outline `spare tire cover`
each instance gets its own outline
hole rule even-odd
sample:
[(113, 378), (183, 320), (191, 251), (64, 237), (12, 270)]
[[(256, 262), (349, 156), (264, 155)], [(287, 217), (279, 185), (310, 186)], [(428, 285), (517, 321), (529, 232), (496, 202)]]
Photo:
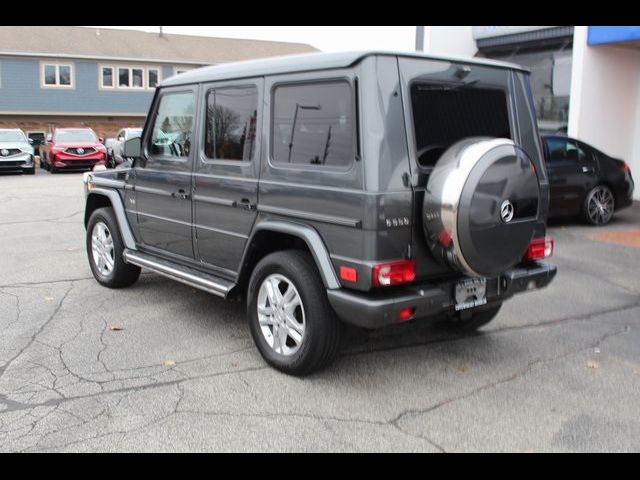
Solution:
[(531, 240), (538, 217), (540, 190), (535, 168), (525, 151), (511, 140), (499, 138), (474, 137), (461, 140), (448, 148), (438, 161), (428, 180), (423, 205), (423, 227), (427, 242), (437, 260), (459, 271), (476, 276), (494, 277), (521, 261)]

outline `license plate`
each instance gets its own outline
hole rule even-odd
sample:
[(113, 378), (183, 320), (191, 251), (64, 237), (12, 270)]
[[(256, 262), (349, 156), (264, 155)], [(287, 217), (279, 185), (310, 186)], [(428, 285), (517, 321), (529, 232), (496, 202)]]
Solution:
[(458, 282), (455, 286), (455, 299), (456, 303), (455, 307), (455, 311), (458, 311), (483, 305), (487, 303), (486, 294), (486, 278), (471, 278)]

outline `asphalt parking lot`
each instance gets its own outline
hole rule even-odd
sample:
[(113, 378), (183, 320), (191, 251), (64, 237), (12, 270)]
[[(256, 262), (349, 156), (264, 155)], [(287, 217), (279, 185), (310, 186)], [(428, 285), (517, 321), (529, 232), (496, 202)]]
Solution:
[(327, 370), (304, 379), (288, 377), (267, 367), (253, 345), (241, 303), (230, 303), (148, 272), (132, 288), (116, 291), (101, 288), (91, 276), (84, 249), (83, 196), (80, 173), (52, 175), (39, 169), (36, 176), (0, 176), (0, 451), (503, 451), (526, 452), (561, 451), (640, 451), (640, 204), (619, 213), (608, 227), (595, 229), (576, 223), (554, 223), (550, 230), (556, 241), (555, 261), (560, 269), (555, 281), (545, 290), (516, 297), (506, 304), (497, 319), (473, 336), (453, 337), (425, 323), (407, 324), (370, 333), (352, 329), (341, 357)]

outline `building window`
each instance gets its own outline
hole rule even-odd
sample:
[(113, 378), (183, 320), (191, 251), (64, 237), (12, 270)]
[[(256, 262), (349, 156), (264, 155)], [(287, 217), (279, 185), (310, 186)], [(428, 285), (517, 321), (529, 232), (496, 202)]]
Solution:
[(113, 67), (102, 67), (101, 70), (102, 80), (102, 84), (101, 84), (103, 88), (113, 88), (114, 86), (114, 78), (113, 71), (114, 71)]
[(73, 88), (73, 68), (71, 64), (42, 63), (42, 79), (41, 86), (49, 88), (53, 88), (57, 87), (62, 88)]
[(208, 158), (216, 159), (248, 161), (252, 160), (255, 149), (257, 106), (257, 89), (253, 87), (229, 87), (209, 91), (207, 97), (207, 107), (205, 153)]
[(277, 164), (307, 165), (316, 168), (320, 166), (343, 167), (350, 166), (355, 157), (355, 131), (353, 99), (351, 88), (346, 81), (280, 86), (275, 89), (273, 100), (272, 160)]
[(126, 88), (130, 87), (130, 69), (128, 68), (118, 68), (118, 86)]
[(99, 67), (100, 75), (100, 88), (105, 89), (120, 89), (124, 90), (155, 89), (160, 79), (160, 71), (159, 67), (125, 66), (117, 66), (102, 65)]
[(157, 85), (159, 81), (159, 69), (157, 68), (149, 68), (147, 71), (147, 88), (152, 89), (156, 88)]
[(132, 83), (132, 87), (135, 88), (143, 88), (143, 69), (137, 68), (132, 68), (131, 71)]

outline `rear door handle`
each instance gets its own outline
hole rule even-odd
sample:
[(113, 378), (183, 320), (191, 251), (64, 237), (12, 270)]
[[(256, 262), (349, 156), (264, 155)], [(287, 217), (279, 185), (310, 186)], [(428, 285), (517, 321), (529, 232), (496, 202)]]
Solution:
[(251, 203), (249, 199), (244, 198), (235, 204), (237, 207), (244, 210), (251, 211), (256, 209), (256, 205)]
[(189, 200), (191, 197), (191, 195), (186, 193), (185, 190), (181, 189), (177, 192), (173, 192), (172, 195), (171, 193), (172, 197), (177, 198), (183, 200)]
[(593, 173), (594, 171), (594, 167), (582, 166), (582, 172), (585, 173)]

